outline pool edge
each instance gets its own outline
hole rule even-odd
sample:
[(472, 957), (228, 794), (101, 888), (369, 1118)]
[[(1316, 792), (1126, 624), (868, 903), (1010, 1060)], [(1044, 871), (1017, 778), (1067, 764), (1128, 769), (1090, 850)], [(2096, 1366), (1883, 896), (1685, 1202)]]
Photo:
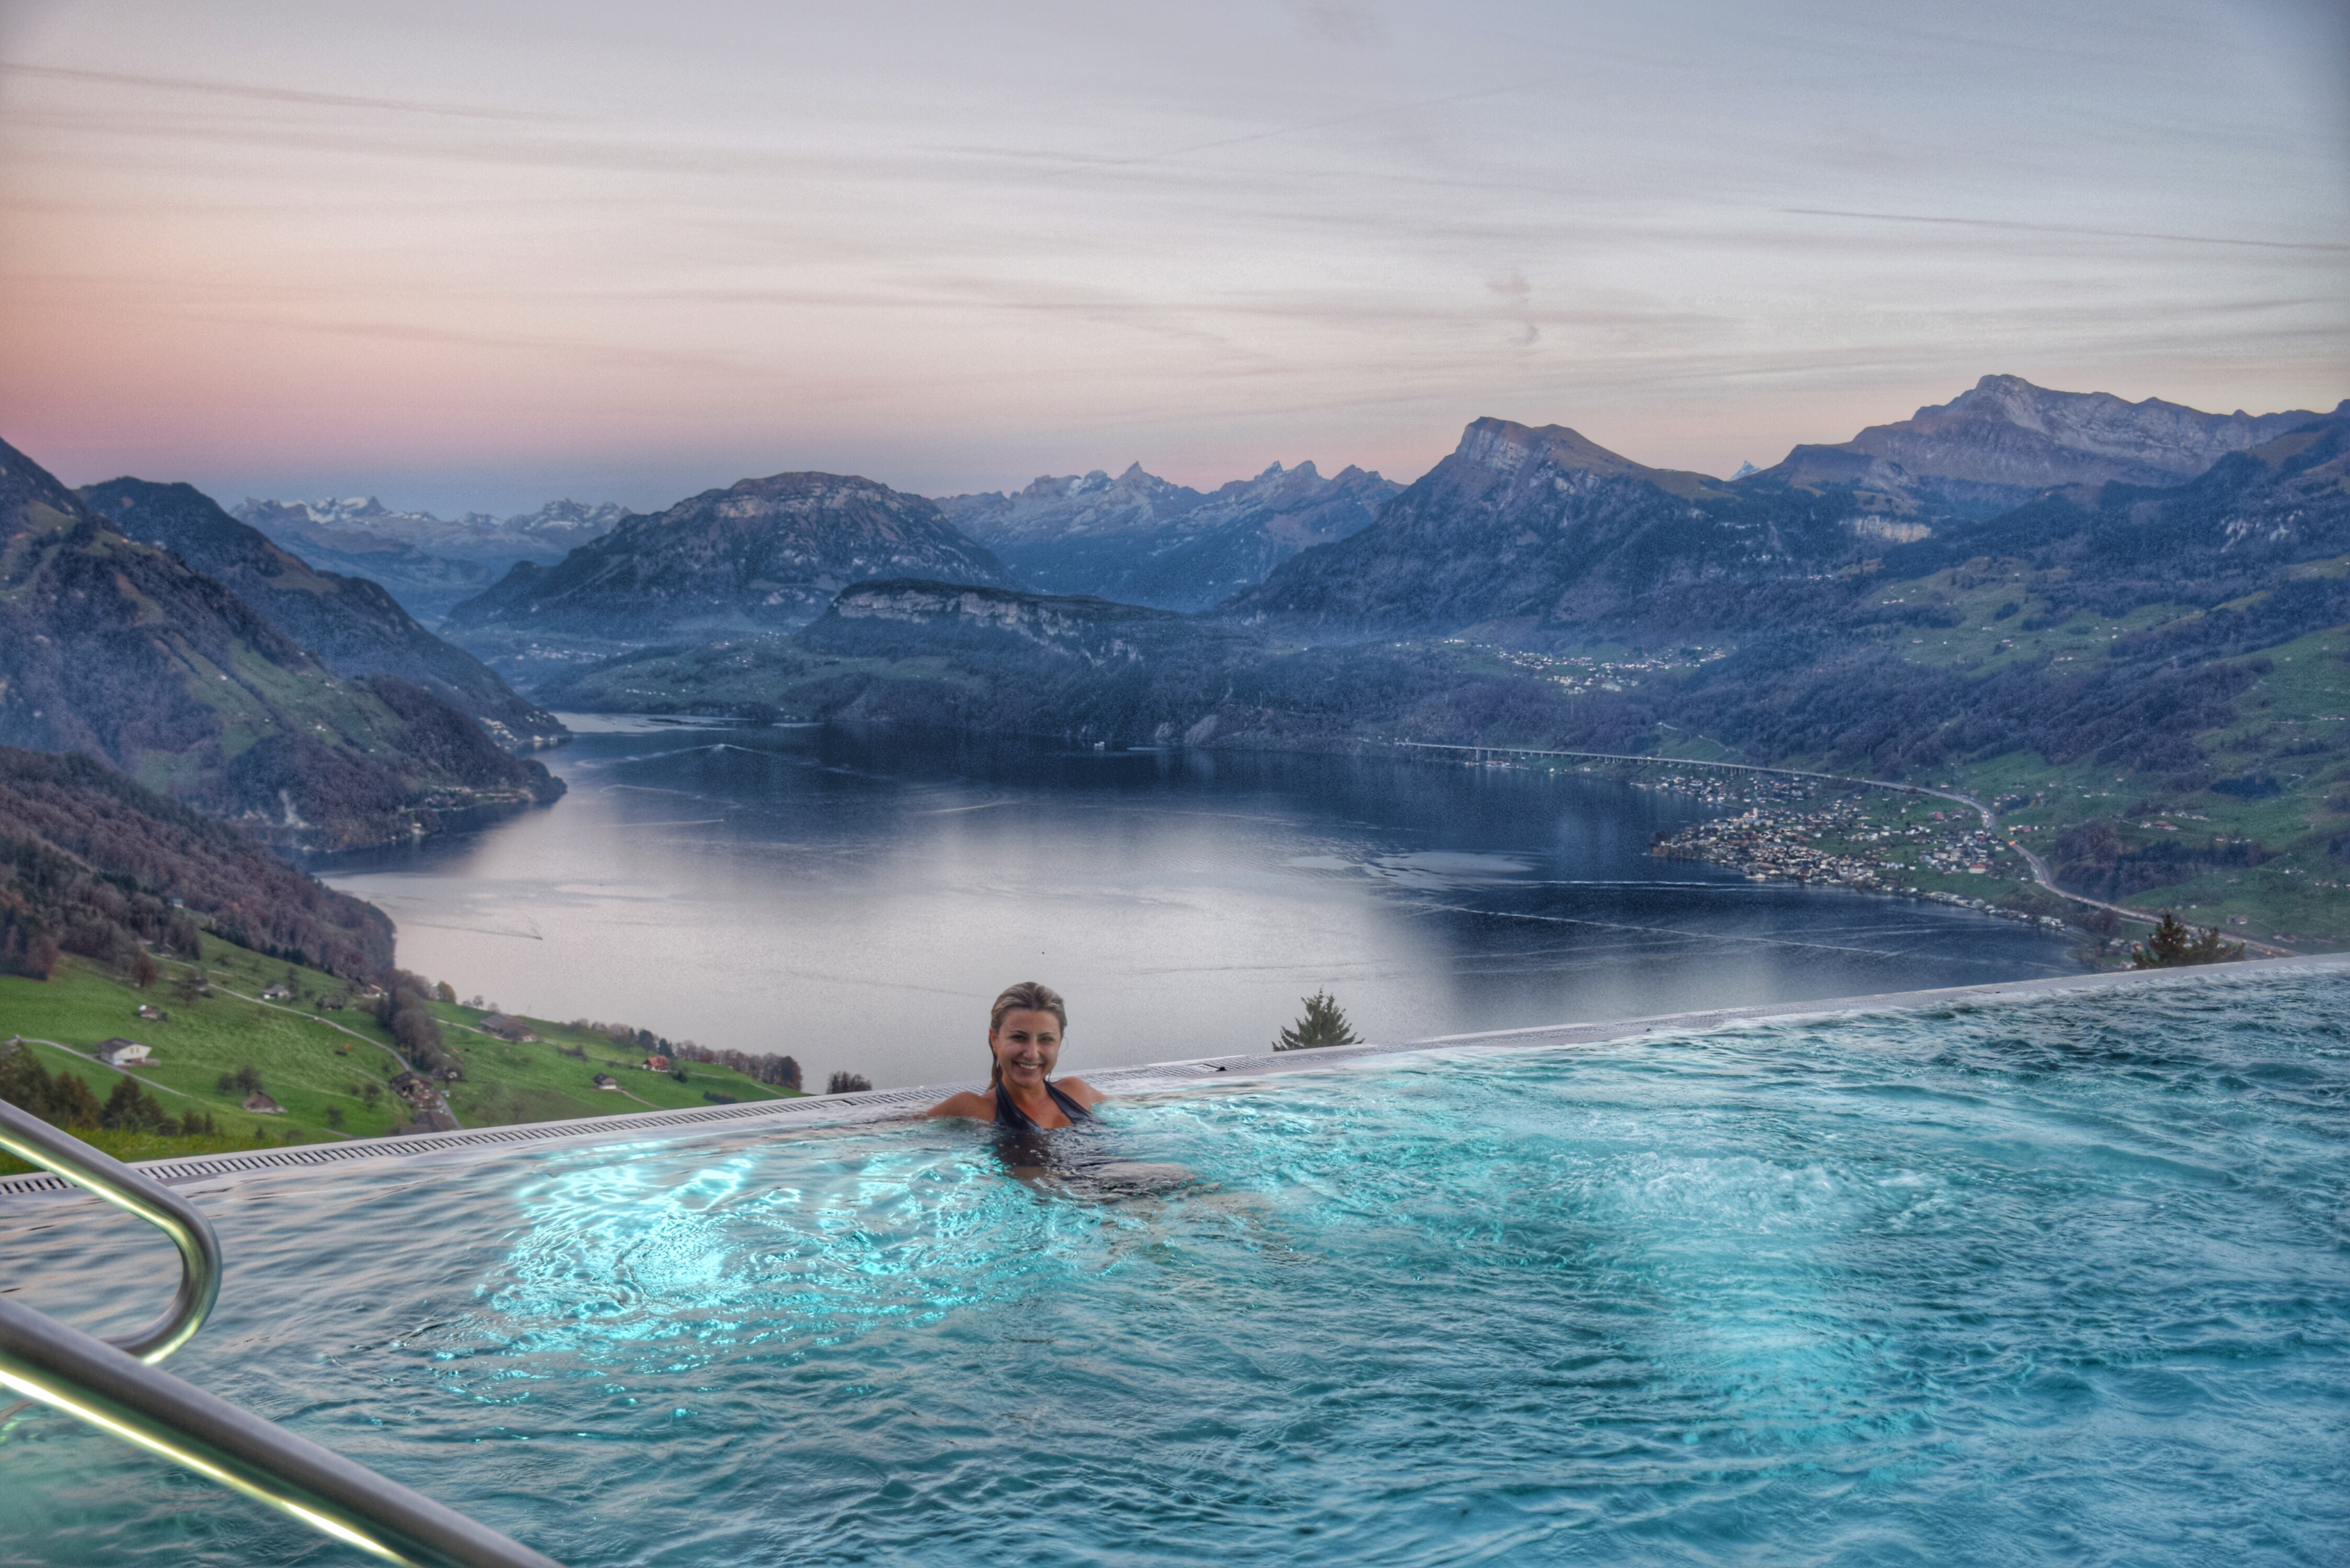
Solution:
[[(2288, 957), (2197, 969), (2111, 971), (1469, 1033), (1280, 1054), (1249, 1054), (1104, 1069), (1086, 1075), (1090, 1082), (1120, 1097), (1161, 1094), (1407, 1054), (1599, 1044), (1643, 1036), (1698, 1033), (1742, 1023), (1795, 1022), (1941, 1007), (1981, 1006), (2111, 990), (2234, 981), (2350, 971), (2350, 953)], [(361, 1171), (610, 1144), (650, 1143), (753, 1131), (780, 1134), (909, 1120), (951, 1093), (979, 1086), (966, 1082), (546, 1122), (139, 1162), (135, 1168), (157, 1181), (188, 1191), (213, 1190), (276, 1177)], [(15, 1209), (89, 1196), (56, 1175), (0, 1176), (0, 1206)]]

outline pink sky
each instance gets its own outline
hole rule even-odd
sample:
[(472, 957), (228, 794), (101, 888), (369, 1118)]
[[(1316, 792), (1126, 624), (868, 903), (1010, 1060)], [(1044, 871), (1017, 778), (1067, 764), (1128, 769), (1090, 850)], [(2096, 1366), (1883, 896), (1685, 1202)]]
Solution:
[(1945, 400), (1987, 372), (2222, 410), (2329, 407), (2350, 391), (2350, 46), (2339, 7), (2313, 4), (1980, 5), (1904, 24), (1884, 6), (1468, 5), (780, 6), (32, 4), (0, 11), (0, 433), (76, 483), (123, 473), (192, 481), (218, 496), (377, 493), (398, 506), (519, 511), (556, 494), (650, 506), (751, 473), (826, 468), (936, 494), (1130, 462), (1206, 485), (1303, 458), (1416, 476), (1479, 414), (1566, 424), (1642, 462), (1721, 472)]

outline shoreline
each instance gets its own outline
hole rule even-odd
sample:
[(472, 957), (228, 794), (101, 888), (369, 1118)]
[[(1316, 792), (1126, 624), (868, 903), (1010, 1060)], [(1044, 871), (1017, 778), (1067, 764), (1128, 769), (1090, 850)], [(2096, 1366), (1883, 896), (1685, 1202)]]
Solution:
[[(1951, 784), (1922, 784), (1783, 766), (1650, 753), (1596, 752), (1491, 742), (1433, 742), (1373, 735), (1250, 736), (1226, 747), (1180, 740), (1107, 743), (1120, 753), (1177, 754), (1196, 751), (1211, 757), (1219, 751), (1334, 757), (1616, 777), (1636, 788), (1665, 788), (1633, 776), (1647, 769), (1697, 770), (1751, 780), (1749, 805), (1762, 805), (1767, 790), (1780, 805), (1812, 797), (1792, 793), (1833, 790), (1857, 803), (1878, 792), (1890, 799), (1938, 800), (1979, 817), (1986, 847), (2022, 861), (2024, 875), (1993, 874), (2000, 896), (1981, 898), (1970, 890), (1896, 885), (1881, 879), (1790, 872), (1704, 853), (1669, 853), (1742, 873), (1748, 881), (1830, 885), (1884, 898), (1937, 904), (2104, 944), (2126, 956), (2127, 943), (2099, 925), (2105, 918), (2152, 929), (2167, 908), (2197, 925), (2213, 926), (2259, 957), (2288, 957), (2342, 950), (2339, 936), (2261, 935), (2283, 919), (2199, 911), (2199, 900), (2184, 897), (2150, 910), (2061, 887), (2046, 859), (2017, 836), (2045, 830), (2045, 824), (2002, 825), (2011, 800), (1993, 801)], [(806, 730), (866, 723), (895, 726), (895, 720), (757, 720), (740, 711), (740, 704), (695, 703), (675, 711), (561, 711), (556, 716), (577, 733), (648, 733), (683, 728)], [(1087, 743), (1068, 734), (1036, 731), (1029, 738), (1083, 751)], [(949, 725), (940, 732), (965, 736), (974, 732)]]
[[(1432, 1037), (1414, 1041), (1173, 1061), (1088, 1073), (1087, 1077), (1116, 1098), (1135, 1098), (1410, 1054), (1604, 1044), (1635, 1038), (1691, 1035), (1742, 1023), (1786, 1023), (1939, 1007), (1991, 1006), (2091, 992), (2247, 981), (2302, 975), (2350, 974), (2350, 953), (2294, 956), (2189, 968), (2103, 972)], [(134, 1168), (182, 1191), (211, 1191), (276, 1176), (318, 1177), (338, 1170), (380, 1172), (388, 1167), (476, 1159), (496, 1155), (746, 1134), (765, 1137), (912, 1120), (920, 1110), (974, 1083), (957, 1083), (559, 1121), (504, 1125), (464, 1131), (139, 1162)], [(0, 1205), (11, 1210), (89, 1196), (60, 1177), (39, 1172), (0, 1179)]]

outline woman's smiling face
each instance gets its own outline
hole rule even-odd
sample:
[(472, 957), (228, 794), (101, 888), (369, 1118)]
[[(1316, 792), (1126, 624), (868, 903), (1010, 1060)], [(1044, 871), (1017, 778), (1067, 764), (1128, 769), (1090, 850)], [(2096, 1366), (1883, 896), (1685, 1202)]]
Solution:
[(989, 1044), (996, 1058), (1003, 1080), (1023, 1088), (1039, 1087), (1054, 1071), (1061, 1044), (1062, 1024), (1051, 1011), (1014, 1009), (1006, 1012), (990, 1037)]

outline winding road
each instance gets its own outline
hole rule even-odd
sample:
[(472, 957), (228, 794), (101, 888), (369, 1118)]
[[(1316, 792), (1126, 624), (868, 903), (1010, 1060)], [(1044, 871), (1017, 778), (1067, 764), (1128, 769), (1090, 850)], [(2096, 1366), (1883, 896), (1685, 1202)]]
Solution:
[[(1542, 756), (1627, 762), (1766, 774), (1929, 795), (1958, 803), (1980, 814), (1985, 832), (1998, 833), (1994, 811), (1976, 797), (1952, 790), (1809, 771), (1646, 755), (1407, 742), (1390, 742), (1403, 748), (1468, 753), (1480, 757)], [(2012, 837), (2004, 841), (2024, 859), (2037, 886), (2052, 895), (2148, 926), (2158, 925), (2158, 916), (2065, 890), (2057, 885), (2043, 857)], [(2244, 947), (2272, 957), (2298, 956), (2293, 949), (2243, 937)]]
[[(204, 1107), (207, 1113), (217, 1107), (202, 1096), (130, 1073), (126, 1068), (114, 1065), (85, 1052), (56, 1041), (33, 1036), (17, 1035), (10, 1037), (10, 1042), (45, 1045), (102, 1067), (138, 1083), (147, 1091), (170, 1095), (192, 1101)], [(351, 1140), (360, 1136), (329, 1128), (321, 1128), (328, 1137)]]
[[(286, 1006), (234, 991), (225, 986), (207, 980), (213, 989), (265, 1008), (286, 1012), (333, 1029), (381, 1051), (391, 1058), (400, 1073), (411, 1071), (410, 1064), (396, 1050), (355, 1030), (302, 1009)], [(461, 1128), (463, 1125), (449, 1105), (446, 1095), (436, 1092), (441, 1111)]]

